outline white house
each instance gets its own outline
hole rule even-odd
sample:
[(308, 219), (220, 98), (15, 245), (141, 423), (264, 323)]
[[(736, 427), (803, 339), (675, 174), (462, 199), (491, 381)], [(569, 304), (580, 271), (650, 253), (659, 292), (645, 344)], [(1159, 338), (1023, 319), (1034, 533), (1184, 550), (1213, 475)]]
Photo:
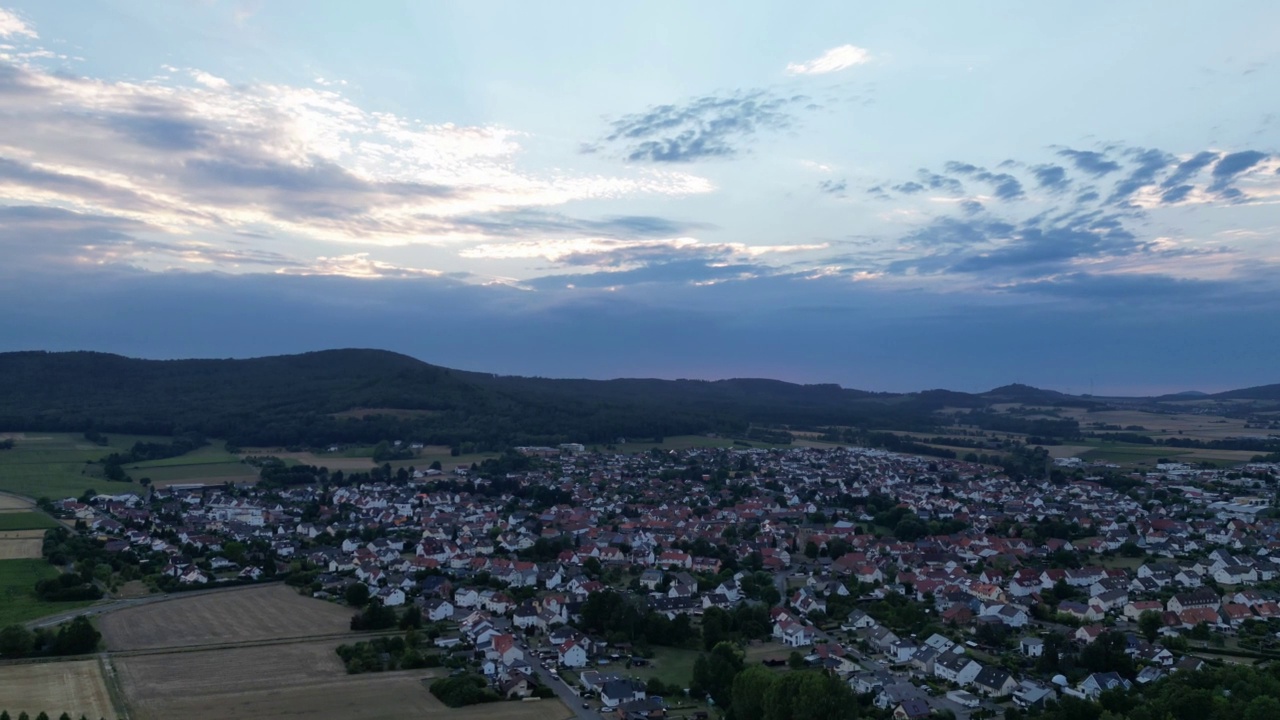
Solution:
[(945, 680), (955, 682), (963, 686), (971, 683), (984, 667), (967, 656), (947, 653), (935, 659), (934, 668), (934, 675)]
[(588, 663), (588, 655), (583, 646), (572, 640), (565, 643), (558, 648), (558, 664), (568, 667), (585, 667)]

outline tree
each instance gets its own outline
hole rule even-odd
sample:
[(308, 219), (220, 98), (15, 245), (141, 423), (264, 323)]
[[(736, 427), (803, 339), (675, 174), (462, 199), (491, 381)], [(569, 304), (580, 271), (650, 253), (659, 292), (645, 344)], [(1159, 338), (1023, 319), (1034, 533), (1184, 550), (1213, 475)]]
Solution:
[(0, 657), (10, 658), (23, 656), (31, 652), (33, 648), (34, 640), (32, 633), (22, 626), (16, 624), (0, 629)]
[(736, 675), (743, 669), (743, 655), (736, 645), (728, 642), (721, 642), (714, 647), (709, 654), (700, 655), (694, 664), (692, 681), (690, 688), (696, 694), (709, 696), (719, 706), (726, 709), (732, 705), (732, 684)]
[(348, 586), (344, 593), (344, 598), (350, 606), (359, 608), (364, 606), (370, 600), (370, 591), (368, 586), (361, 582), (357, 582)]
[(754, 665), (743, 670), (734, 679), (731, 692), (733, 713), (736, 720), (764, 720), (766, 699), (777, 677), (775, 673), (761, 665)]
[(1158, 635), (1159, 631), (1163, 626), (1163, 622), (1160, 614), (1152, 610), (1146, 610), (1141, 613), (1138, 619), (1138, 625), (1140, 630), (1149, 642), (1154, 642)]
[(83, 616), (79, 616), (60, 627), (54, 641), (52, 651), (54, 655), (66, 655), (90, 653), (97, 649), (101, 635), (87, 618)]
[(806, 663), (803, 656), (797, 651), (792, 651), (788, 658), (788, 666), (793, 670), (798, 670), (803, 669)]
[(810, 540), (805, 544), (804, 553), (808, 558), (812, 560), (817, 558), (819, 554), (819, 547), (814, 541)]

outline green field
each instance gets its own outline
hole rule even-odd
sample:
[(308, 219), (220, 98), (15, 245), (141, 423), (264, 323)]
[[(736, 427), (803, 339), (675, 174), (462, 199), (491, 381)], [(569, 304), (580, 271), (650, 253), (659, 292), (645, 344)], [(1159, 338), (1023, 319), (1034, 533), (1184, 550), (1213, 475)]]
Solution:
[(25, 511), (9, 512), (0, 513), (0, 531), (34, 530), (57, 527), (59, 523), (44, 513)]
[(17, 559), (13, 560), (0, 560), (0, 627), (23, 622), (75, 609), (89, 605), (89, 601), (52, 603), (39, 600), (34, 594), (34, 586), (37, 581), (58, 576), (58, 570), (41, 559)]
[(186, 481), (205, 480), (216, 483), (224, 479), (257, 477), (258, 469), (238, 461), (232, 462), (220, 462), (177, 464), (171, 464), (162, 466), (144, 467), (126, 466), (125, 468), (129, 475), (137, 480), (148, 478), (155, 483), (182, 482)]
[(651, 665), (644, 667), (635, 667), (621, 672), (632, 675), (644, 682), (655, 676), (668, 685), (678, 685), (683, 688), (687, 688), (692, 678), (693, 665), (700, 653), (694, 650), (688, 650), (665, 647), (654, 647), (654, 656), (650, 661)]
[(142, 462), (127, 466), (129, 468), (147, 469), (164, 467), (207, 464), (238, 464), (241, 456), (224, 451), (222, 441), (212, 441), (210, 444), (178, 457)]
[(86, 465), (113, 452), (126, 451), (137, 441), (155, 441), (159, 438), (117, 435), (109, 435), (109, 446), (100, 446), (86, 440), (79, 434), (55, 433), (26, 433), (16, 435), (13, 449), (0, 451), (0, 490), (32, 498), (48, 497), (52, 499), (80, 496), (86, 489), (92, 488), (101, 492), (124, 491), (119, 488), (136, 488), (136, 485), (109, 482), (93, 473), (96, 466)]

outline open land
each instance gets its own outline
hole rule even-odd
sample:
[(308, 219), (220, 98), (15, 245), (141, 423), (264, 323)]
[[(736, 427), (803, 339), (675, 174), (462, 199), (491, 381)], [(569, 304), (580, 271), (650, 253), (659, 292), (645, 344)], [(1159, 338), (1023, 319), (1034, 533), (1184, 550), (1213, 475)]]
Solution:
[(87, 606), (91, 602), (47, 602), (39, 599), (34, 592), (34, 586), (37, 581), (58, 576), (58, 570), (41, 559), (0, 559), (0, 627), (23, 622), (49, 615), (73, 610)]
[[(436, 676), (438, 669), (348, 675), (335, 651), (341, 640), (305, 638), (346, 631), (350, 611), (346, 608), (301, 596), (288, 587), (274, 585), (189, 597), (127, 609), (105, 616), (101, 623), (107, 647), (125, 653), (112, 658), (136, 720), (165, 720), (176, 717), (211, 720), (229, 717), (280, 718), (329, 717), (376, 720), (421, 716), (457, 719), (562, 720), (571, 714), (560, 701), (494, 704), (449, 710), (431, 695), (422, 680)], [(270, 645), (226, 648), (213, 645), (275, 639)]]
[(54, 519), (43, 513), (27, 511), (0, 513), (0, 532), (50, 529), (59, 526)]
[(108, 445), (100, 446), (74, 433), (11, 433), (16, 445), (11, 449), (0, 452), (0, 490), (31, 498), (47, 497), (51, 498), (78, 497), (87, 489), (93, 488), (106, 493), (118, 487), (136, 489), (136, 485), (109, 482), (92, 471), (97, 467), (90, 464), (111, 453), (127, 451), (137, 441), (155, 441), (164, 439), (144, 436), (110, 435)]
[(57, 717), (64, 712), (73, 717), (114, 718), (118, 715), (112, 705), (99, 662), (95, 660), (72, 661), (0, 666), (0, 710), (7, 710), (12, 718), (17, 716), (24, 711), (33, 717), (42, 712), (48, 713), (49, 717)]
[(18, 530), (16, 531), (0, 531), (0, 560), (25, 559), (40, 559), (42, 552), (44, 530)]
[(351, 613), (349, 608), (303, 596), (283, 585), (267, 585), (238, 590), (205, 594), (121, 610), (104, 616), (100, 623), (106, 647), (112, 651), (170, 648), (311, 636), (344, 632), (348, 629)]

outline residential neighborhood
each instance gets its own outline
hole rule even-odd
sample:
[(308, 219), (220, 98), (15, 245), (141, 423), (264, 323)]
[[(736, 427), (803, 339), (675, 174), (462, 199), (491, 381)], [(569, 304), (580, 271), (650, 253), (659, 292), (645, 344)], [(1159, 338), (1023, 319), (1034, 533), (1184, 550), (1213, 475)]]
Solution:
[[(544, 685), (595, 717), (655, 717), (706, 697), (693, 676), (665, 688), (640, 679), (678, 653), (711, 651), (709, 623), (750, 611), (760, 621), (728, 631), (754, 663), (824, 670), (893, 718), (1037, 708), (1063, 697), (1094, 700), (1109, 690), (1144, 684), (1224, 654), (1272, 651), (1280, 624), (1280, 522), (1273, 513), (1277, 464), (1251, 463), (1227, 470), (1166, 463), (1149, 472), (1122, 472), (1105, 464), (1061, 463), (1071, 474), (1014, 480), (987, 464), (853, 447), (698, 448), (627, 453), (591, 452), (572, 444), (555, 448), (516, 448), (528, 466), (496, 475), (471, 466), (345, 477), (338, 472), (315, 484), (182, 486), (53, 501), (53, 511), (75, 521), (109, 550), (143, 559), (156, 586), (168, 590), (283, 579), (314, 597), (348, 603), (353, 585), (383, 607), (419, 612), (435, 647), (476, 667), (503, 697), (531, 697)], [(656, 634), (607, 628), (592, 616), (602, 597), (682, 628), (670, 647)]]

